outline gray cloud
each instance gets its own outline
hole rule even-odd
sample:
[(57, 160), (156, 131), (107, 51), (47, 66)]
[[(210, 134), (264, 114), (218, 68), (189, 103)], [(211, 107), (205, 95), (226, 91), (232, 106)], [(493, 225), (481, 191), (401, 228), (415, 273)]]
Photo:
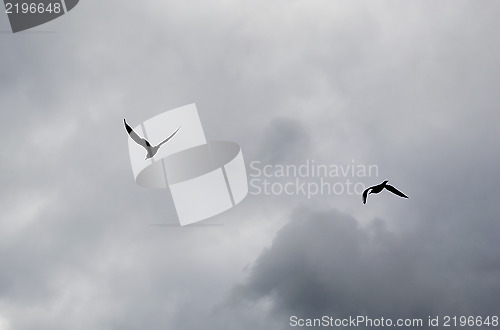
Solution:
[(467, 228), (455, 229), (456, 224), (450, 224), (446, 226), (450, 233), (421, 229), (400, 234), (389, 231), (383, 220), (375, 220), (363, 227), (357, 220), (336, 210), (317, 211), (306, 209), (299, 209), (294, 212), (290, 221), (277, 235), (271, 247), (257, 259), (247, 283), (236, 288), (234, 295), (240, 299), (254, 301), (268, 299), (272, 301), (270, 313), (286, 325), (290, 315), (308, 318), (330, 315), (338, 317), (365, 315), (375, 318), (388, 317), (395, 319), (405, 317), (427, 319), (428, 316), (461, 315), (495, 315), (500, 285), (495, 279), (500, 270), (498, 258), (491, 259), (490, 251), (498, 251), (498, 242), (492, 241), (489, 232), (498, 232), (498, 223), (482, 223), (483, 230), (474, 234)]
[[(497, 207), (498, 186), (498, 62), (500, 46), (496, 37), (499, 4), (495, 1), (426, 3), (265, 1), (203, 2), (152, 1), (145, 3), (83, 1), (68, 14), (31, 32), (13, 35), (1, 33), (0, 90), (1, 179), (0, 204), (0, 328), (17, 329), (281, 329), (285, 323), (280, 317), (293, 311), (314, 315), (322, 311), (349, 314), (363, 309), (375, 313), (419, 315), (428, 312), (470, 312), (493, 313), (498, 304)], [(166, 191), (141, 189), (134, 184), (128, 158), (123, 118), (138, 123), (163, 111), (196, 101), (208, 138), (238, 141), (247, 160), (298, 162), (309, 156), (321, 161), (339, 163), (362, 162), (378, 164), (382, 175), (411, 196), (408, 201), (395, 200), (390, 195), (377, 195), (362, 209), (359, 196), (322, 197), (312, 200), (250, 195), (241, 205), (208, 222), (224, 226), (199, 228), (154, 227), (149, 225), (176, 221), (176, 213)], [(289, 221), (288, 214), (299, 205), (306, 205), (276, 237), (276, 232)], [(235, 283), (244, 283), (238, 295), (230, 295)], [(245, 270), (257, 261), (247, 283)], [(383, 178), (367, 178), (368, 185)], [(320, 211), (335, 207), (341, 211)]]
[(299, 121), (287, 118), (277, 118), (272, 121), (262, 134), (260, 150), (257, 155), (262, 162), (272, 164), (283, 164), (300, 162), (308, 158), (308, 153), (311, 148), (310, 143), (310, 135)]

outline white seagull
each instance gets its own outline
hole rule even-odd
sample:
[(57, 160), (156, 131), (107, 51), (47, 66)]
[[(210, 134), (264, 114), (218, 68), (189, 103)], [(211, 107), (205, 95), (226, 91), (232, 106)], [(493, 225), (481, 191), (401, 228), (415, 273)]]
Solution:
[(150, 142), (145, 139), (140, 137), (127, 123), (125, 119), (124, 120), (125, 127), (129, 135), (132, 139), (134, 141), (138, 144), (145, 148), (147, 152), (146, 159), (145, 157), (146, 160), (151, 158), (155, 156), (161, 146), (167, 142), (178, 132), (181, 127), (180, 126), (168, 137), (164, 140), (158, 144), (154, 146), (151, 145)]

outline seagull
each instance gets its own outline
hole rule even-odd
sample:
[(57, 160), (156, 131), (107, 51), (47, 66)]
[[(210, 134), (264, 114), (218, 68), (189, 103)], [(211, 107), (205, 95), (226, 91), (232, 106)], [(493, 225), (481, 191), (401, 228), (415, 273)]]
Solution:
[(403, 193), (392, 186), (387, 184), (388, 181), (383, 181), (382, 183), (368, 188), (364, 191), (362, 196), (363, 200), (363, 204), (366, 204), (366, 201), (368, 194), (373, 194), (371, 193), (377, 194), (381, 192), (384, 188), (397, 195), (404, 198), (410, 198)]
[(127, 123), (125, 119), (124, 120), (125, 127), (132, 140), (146, 149), (147, 153), (145, 160), (149, 159), (155, 156), (159, 149), (163, 144), (167, 142), (178, 132), (181, 127), (180, 126), (168, 137), (156, 146), (151, 146), (151, 144), (145, 139), (140, 137)]

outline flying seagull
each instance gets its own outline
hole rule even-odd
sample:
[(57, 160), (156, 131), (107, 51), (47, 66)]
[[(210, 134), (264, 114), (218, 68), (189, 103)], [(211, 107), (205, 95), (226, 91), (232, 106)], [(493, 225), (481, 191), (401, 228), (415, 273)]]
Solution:
[(146, 159), (145, 157), (146, 160), (155, 156), (161, 146), (167, 142), (179, 131), (180, 127), (180, 126), (168, 137), (157, 145), (155, 146), (151, 146), (151, 144), (145, 139), (140, 137), (127, 123), (125, 119), (124, 120), (125, 127), (132, 140), (134, 141), (138, 144), (145, 148), (147, 152)]
[(385, 181), (380, 184), (370, 187), (365, 190), (364, 191), (362, 196), (363, 200), (363, 204), (366, 204), (366, 202), (368, 194), (377, 194), (381, 192), (384, 188), (397, 195), (404, 198), (410, 198), (403, 193), (392, 186), (387, 184), (388, 181)]

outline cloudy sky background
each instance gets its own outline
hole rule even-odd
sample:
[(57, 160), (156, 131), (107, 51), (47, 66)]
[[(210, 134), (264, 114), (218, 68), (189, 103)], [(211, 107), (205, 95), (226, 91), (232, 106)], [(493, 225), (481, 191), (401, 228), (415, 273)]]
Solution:
[[(0, 126), (1, 130), (0, 255), (0, 330), (128, 329), (287, 329), (290, 315), (302, 317), (365, 315), (397, 318), (454, 315), (500, 315), (500, 246), (499, 165), (500, 43), (499, 3), (495, 1), (402, 2), (398, 1), (143, 1), (139, 2), (82, 0), (71, 12), (54, 21), (23, 33), (11, 34), (6, 14), (0, 14)], [(166, 191), (136, 187), (131, 173), (123, 117), (135, 125), (163, 111), (196, 102), (208, 139), (237, 141), (242, 147), (246, 162), (299, 164), (307, 159), (329, 164), (377, 164), (380, 177), (358, 179), (368, 186), (387, 179), (411, 197), (407, 201), (387, 193), (373, 196), (363, 206), (360, 196), (249, 196), (237, 207), (205, 222), (214, 226), (194, 227), (155, 226), (176, 220), (175, 208)]]

